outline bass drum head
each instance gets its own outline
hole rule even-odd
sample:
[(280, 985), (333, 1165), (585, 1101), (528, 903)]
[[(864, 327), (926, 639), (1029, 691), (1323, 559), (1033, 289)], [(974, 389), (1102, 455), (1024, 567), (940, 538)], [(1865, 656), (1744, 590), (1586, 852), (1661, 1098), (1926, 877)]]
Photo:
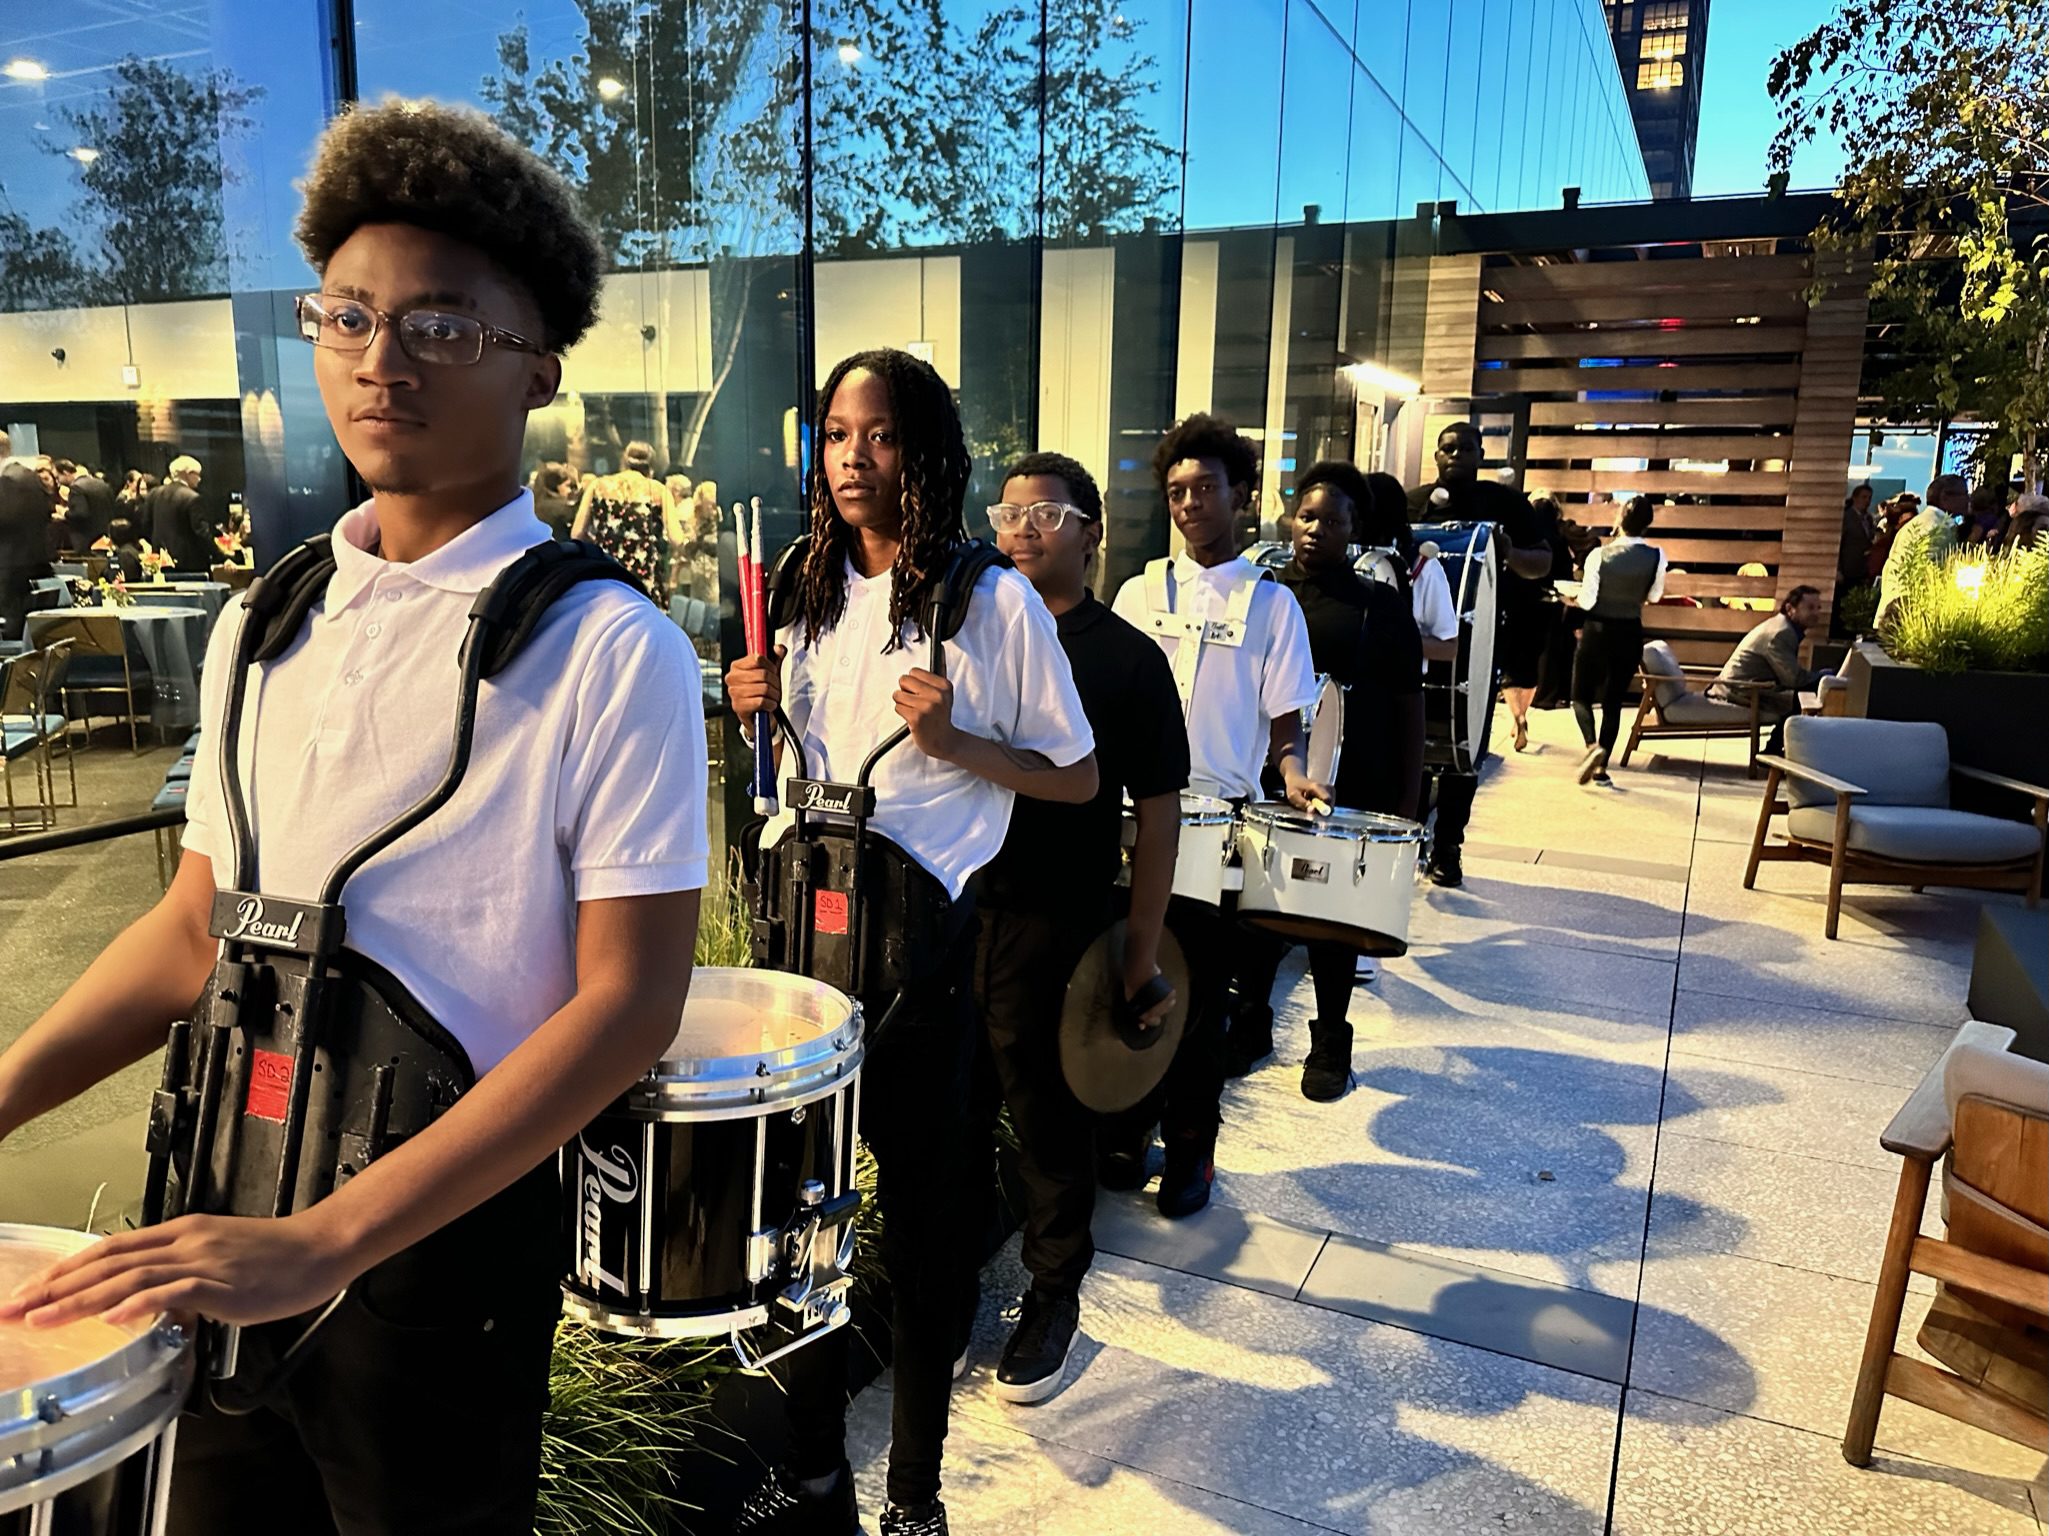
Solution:
[[(1488, 751), (1496, 694), (1496, 653), (1499, 630), (1499, 592), (1501, 576), (1500, 548), (1491, 525), (1477, 529), (1466, 563), (1470, 601), (1461, 605), (1462, 677), (1468, 688), (1460, 698), (1463, 729), (1458, 733), (1466, 759), (1457, 766), (1462, 773), (1473, 773)], [(1462, 620), (1470, 612), (1470, 624)]]
[(1308, 731), (1308, 745), (1305, 766), (1308, 779), (1327, 786), (1334, 786), (1339, 769), (1344, 734), (1345, 688), (1333, 678), (1325, 677), (1321, 683)]

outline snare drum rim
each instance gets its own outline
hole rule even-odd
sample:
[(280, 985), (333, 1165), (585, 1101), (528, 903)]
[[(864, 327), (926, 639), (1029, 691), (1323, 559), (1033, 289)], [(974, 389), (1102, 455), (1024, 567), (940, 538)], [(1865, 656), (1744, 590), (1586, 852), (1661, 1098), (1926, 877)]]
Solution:
[[(1338, 807), (1332, 816), (1318, 816), (1276, 802), (1248, 806), (1242, 814), (1247, 831), (1286, 832), (1358, 842), (1386, 844), (1420, 843), (1424, 835), (1422, 825), (1390, 814)], [(1368, 818), (1371, 824), (1366, 826), (1350, 818)]]
[[(0, 1394), (0, 1514), (39, 1503), (119, 1463), (161, 1432), (179, 1410), (194, 1372), (193, 1341), (184, 1329), (171, 1326), (161, 1315), (112, 1353), (74, 1369)], [(31, 1245), (56, 1260), (84, 1250), (98, 1241), (97, 1235), (19, 1223), (0, 1223), (0, 1244)], [(77, 1438), (95, 1444), (78, 1462), (60, 1463), (51, 1473), (16, 1484), (11, 1479), (23, 1469), (19, 1459), (58, 1448)]]
[[(748, 993), (766, 994), (774, 1000), (813, 1005), (788, 1008), (788, 1012), (807, 1018), (823, 1013), (820, 1030), (802, 1041), (775, 1051), (750, 1051), (724, 1055), (695, 1056), (674, 1054), (675, 1036), (648, 1073), (655, 1078), (688, 1074), (697, 1078), (719, 1075), (714, 1069), (723, 1064), (769, 1062), (771, 1071), (805, 1072), (838, 1054), (845, 1048), (837, 1039), (848, 1023), (859, 1020), (860, 1004), (828, 985), (794, 973), (751, 967), (699, 967), (692, 973), (691, 994), (701, 997), (729, 986), (742, 1003)], [(821, 999), (829, 1001), (824, 1010), (815, 1006)]]
[(1214, 826), (1230, 824), (1236, 820), (1237, 811), (1228, 799), (1184, 790), (1180, 795), (1179, 817), (1183, 826)]

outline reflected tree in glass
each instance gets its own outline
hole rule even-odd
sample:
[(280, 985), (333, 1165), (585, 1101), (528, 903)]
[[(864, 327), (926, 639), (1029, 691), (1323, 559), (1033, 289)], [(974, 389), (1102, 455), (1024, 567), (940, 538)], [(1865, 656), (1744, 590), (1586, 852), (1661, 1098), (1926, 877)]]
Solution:
[(586, 35), (573, 55), (541, 61), (534, 58), (524, 23), (499, 37), (499, 70), (482, 82), (479, 92), (498, 121), (571, 177), (619, 269), (652, 270), (699, 263), (709, 268), (712, 374), (695, 400), (680, 443), (670, 444), (666, 390), (655, 378), (652, 430), (658, 460), (693, 463), (710, 413), (739, 356), (752, 287), (761, 277), (761, 256), (795, 253), (801, 243), (792, 141), (799, 66), (782, 30), (783, 6), (775, 0), (724, 0), (715, 4), (623, 5), (614, 0), (578, 0)]
[[(147, 302), (221, 294), (229, 288), (227, 233), (221, 194), (224, 181), (235, 174), (222, 164), (222, 136), (248, 132), (254, 125), (247, 111), (263, 94), (260, 88), (239, 85), (227, 70), (188, 74), (163, 61), (127, 57), (113, 67), (114, 85), (92, 106), (62, 110), (66, 139), (41, 141), (43, 151), (77, 160), (80, 221), (96, 232), (98, 249), (85, 254), (81, 299)], [(44, 241), (39, 259), (62, 266), (62, 249)]]

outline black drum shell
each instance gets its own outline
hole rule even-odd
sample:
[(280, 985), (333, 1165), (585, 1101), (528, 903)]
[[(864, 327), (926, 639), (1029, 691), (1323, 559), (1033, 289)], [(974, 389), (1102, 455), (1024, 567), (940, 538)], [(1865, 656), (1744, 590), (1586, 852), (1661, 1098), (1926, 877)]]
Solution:
[(716, 1119), (661, 1118), (626, 1097), (595, 1119), (562, 1153), (564, 1225), (568, 1250), (564, 1288), (571, 1312), (606, 1330), (661, 1336), (720, 1336), (755, 1323), (790, 1278), (778, 1254), (774, 1273), (757, 1283), (748, 1277), (749, 1236), (758, 1230), (780, 1228), (796, 1214), (802, 1183), (815, 1178), (831, 1197), (853, 1186), (854, 1077), (800, 1105), (775, 1105), (758, 1114)]

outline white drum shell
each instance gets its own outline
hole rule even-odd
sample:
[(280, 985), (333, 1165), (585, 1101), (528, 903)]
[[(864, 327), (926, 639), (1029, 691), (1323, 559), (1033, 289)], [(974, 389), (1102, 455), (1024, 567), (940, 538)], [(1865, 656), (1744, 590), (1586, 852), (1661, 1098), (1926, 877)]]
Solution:
[(1349, 944), (1368, 954), (1395, 955), (1406, 953), (1421, 828), (1396, 817), (1340, 812), (1328, 821), (1318, 817), (1314, 831), (1292, 806), (1268, 804), (1247, 807), (1241, 818), (1239, 844), (1244, 884), (1236, 906), (1239, 920), (1301, 938), (1319, 937)]
[[(1181, 793), (1181, 817), (1172, 894), (1211, 906), (1220, 906), (1225, 891), (1236, 886), (1227, 876), (1236, 842), (1236, 813), (1229, 800), (1190, 792)], [(1131, 806), (1124, 807), (1123, 845), (1128, 850), (1135, 846), (1136, 824)]]

